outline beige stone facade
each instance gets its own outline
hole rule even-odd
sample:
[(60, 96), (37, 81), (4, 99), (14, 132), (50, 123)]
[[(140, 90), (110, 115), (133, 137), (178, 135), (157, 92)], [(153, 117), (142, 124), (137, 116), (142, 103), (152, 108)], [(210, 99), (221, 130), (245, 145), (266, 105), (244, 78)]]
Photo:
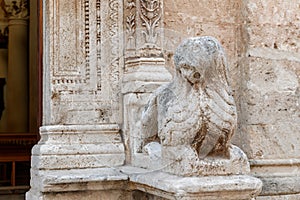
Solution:
[[(257, 199), (298, 199), (300, 192), (300, 28), (300, 0), (283, 1), (275, 0), (139, 0), (55, 0), (43, 1), (44, 11), (43, 125), (40, 129), (41, 139), (32, 152), (31, 190), (27, 194), (27, 200), (44, 199), (137, 199), (143, 198), (166, 199), (214, 199), (221, 196), (225, 199), (251, 199), (258, 195)], [(175, 72), (173, 61), (174, 50), (187, 37), (208, 35), (217, 38), (223, 46), (227, 56), (229, 71), (229, 82), (232, 88), (237, 111), (237, 128), (232, 143), (244, 151), (248, 158), (251, 170), (247, 177), (195, 177), (183, 178), (161, 172), (158, 163), (152, 162), (139, 153), (139, 145), (142, 139), (140, 134), (141, 114), (150, 96), (160, 85), (170, 82)], [(253, 177), (259, 178), (263, 184), (260, 192), (261, 183)], [(211, 188), (202, 186), (211, 183)]]

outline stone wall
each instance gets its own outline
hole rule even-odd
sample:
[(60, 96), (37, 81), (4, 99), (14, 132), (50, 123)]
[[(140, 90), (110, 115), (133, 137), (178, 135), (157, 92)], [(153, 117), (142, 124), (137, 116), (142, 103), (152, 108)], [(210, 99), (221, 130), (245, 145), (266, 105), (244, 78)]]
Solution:
[(247, 55), (245, 62), (247, 66), (243, 68), (243, 79), (244, 91), (242, 105), (242, 114), (244, 118), (243, 129), (251, 141), (248, 152), (249, 157), (255, 159), (277, 159), (300, 158), (300, 142), (299, 133), (300, 129), (299, 125), (300, 121), (299, 98), (300, 92), (299, 87), (300, 65), (300, 38), (299, 34), (300, 16), (299, 11), (300, 5), (300, 1), (295, 0), (289, 1), (267, 1), (253, 0), (248, 2), (246, 6), (247, 18), (246, 30), (248, 42)]
[[(183, 39), (194, 36), (203, 36), (208, 35), (217, 38), (224, 47), (227, 54), (231, 77), (230, 81), (235, 91), (238, 86), (239, 78), (239, 71), (238, 61), (244, 45), (241, 41), (242, 20), (241, 15), (242, 2), (229, 0), (204, 1), (172, 0), (166, 0), (164, 4), (165, 22), (164, 30), (165, 34), (165, 48), (166, 52), (171, 54)], [(172, 65), (172, 61), (168, 64)]]
[(250, 0), (245, 5), (246, 20), (244, 36), (247, 43), (247, 49), (245, 57), (243, 61), (242, 82), (243, 88), (241, 95), (241, 141), (248, 141), (244, 148), (252, 163), (252, 173), (259, 177), (263, 180), (264, 184), (262, 195), (300, 193), (299, 177), (300, 173), (299, 167), (300, 145), (300, 114), (299, 104), (300, 96), (299, 84), (300, 76), (300, 39), (299, 34), (300, 16), (299, 12), (300, 4), (300, 0), (284, 1), (272, 1)]

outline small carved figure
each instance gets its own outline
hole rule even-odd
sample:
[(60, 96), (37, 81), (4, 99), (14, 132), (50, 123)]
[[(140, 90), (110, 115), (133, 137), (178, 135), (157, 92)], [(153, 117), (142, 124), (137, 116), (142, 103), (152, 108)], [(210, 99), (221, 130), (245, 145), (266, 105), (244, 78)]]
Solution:
[[(151, 97), (143, 113), (141, 126), (142, 136), (142, 149), (147, 144), (155, 141), (161, 143), (161, 154), (163, 164), (172, 166), (168, 171), (186, 175), (201, 174), (200, 169), (204, 159), (211, 158), (230, 159), (231, 155), (231, 151), (233, 147), (230, 142), (236, 128), (237, 120), (237, 116), (235, 102), (228, 81), (228, 70), (224, 51), (219, 42), (213, 37), (206, 36), (192, 38), (185, 40), (177, 49), (174, 56), (176, 71), (175, 76), (172, 82), (159, 88)], [(177, 172), (182, 170), (187, 172)]]

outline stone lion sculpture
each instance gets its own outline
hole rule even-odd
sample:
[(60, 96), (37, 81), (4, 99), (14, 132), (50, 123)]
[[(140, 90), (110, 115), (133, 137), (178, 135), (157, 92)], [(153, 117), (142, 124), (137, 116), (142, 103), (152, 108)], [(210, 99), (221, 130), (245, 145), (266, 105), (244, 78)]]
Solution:
[(189, 38), (179, 45), (174, 55), (174, 60), (176, 71), (174, 78), (172, 82), (157, 89), (151, 97), (143, 113), (141, 123), (141, 131), (142, 141), (141, 150), (148, 152), (150, 148), (159, 144), (161, 151), (156, 150), (161, 158), (162, 168), (164, 171), (180, 175), (189, 176), (210, 175), (241, 174), (249, 171), (249, 165), (246, 156), (238, 147), (231, 145), (230, 141), (236, 129), (237, 121), (237, 115), (235, 103), (228, 81), (228, 69), (225, 54), (223, 49), (219, 42), (214, 38), (209, 36), (199, 37)]

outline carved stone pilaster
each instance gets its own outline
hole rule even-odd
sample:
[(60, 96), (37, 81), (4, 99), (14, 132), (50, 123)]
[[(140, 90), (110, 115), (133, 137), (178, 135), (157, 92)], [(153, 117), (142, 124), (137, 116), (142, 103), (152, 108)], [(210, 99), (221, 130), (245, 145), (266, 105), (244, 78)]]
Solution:
[(121, 123), (121, 98), (120, 85), (123, 66), (122, 55), (123, 40), (120, 33), (123, 32), (122, 21), (122, 2), (116, 0), (102, 1), (75, 0), (69, 1), (56, 0), (48, 2), (51, 16), (47, 22), (46, 32), (49, 36), (48, 45), (45, 50), (48, 54), (47, 63), (49, 66), (49, 84), (50, 88), (44, 91), (51, 91), (48, 95), (51, 101), (45, 102), (46, 113), (51, 113), (50, 116), (45, 118), (46, 123), (55, 124), (83, 124)]
[(163, 35), (163, 0), (124, 0), (124, 28), (125, 32), (124, 36), (125, 40), (125, 68), (122, 87), (124, 112), (124, 125), (123, 129), (125, 142), (130, 152), (127, 152), (128, 160), (129, 162), (134, 163), (139, 135), (138, 125), (140, 120), (139, 117), (149, 95), (158, 87), (162, 84), (170, 81), (172, 77), (165, 67), (165, 60), (162, 53)]
[[(125, 40), (125, 69), (123, 81), (123, 93), (137, 91), (145, 89), (145, 83), (147, 86), (150, 81), (152, 86), (155, 83), (160, 83), (169, 81), (172, 77), (165, 68), (165, 61), (162, 54), (163, 34), (163, 0), (124, 0), (124, 27), (125, 32), (124, 36)], [(146, 89), (151, 92), (155, 88)]]
[(161, 27), (163, 10), (162, 5), (162, 1), (160, 0), (140, 0), (139, 3), (139, 16), (141, 21), (141, 25), (142, 27), (141, 32), (144, 38), (144, 44), (140, 47), (147, 49), (155, 49), (159, 50), (161, 46), (160, 42), (159, 37), (162, 38), (159, 32)]
[[(122, 123), (122, 108), (121, 81), (123, 66), (123, 39), (121, 34), (123, 30), (123, 2), (118, 0), (109, 0), (105, 1), (97, 0), (93, 1), (85, 0), (53, 0), (44, 2), (45, 16), (44, 35), (44, 60), (43, 117), (43, 125), (40, 129), (41, 139), (33, 149), (31, 177), (31, 189), (27, 195), (27, 199), (46, 199), (45, 188), (47, 188), (47, 193), (55, 193), (57, 188), (55, 185), (44, 185), (46, 179), (56, 174), (58, 179), (64, 179), (65, 170), (76, 170), (98, 168), (109, 168), (124, 164), (125, 160), (125, 151), (121, 136), (120, 124)], [(88, 181), (93, 181), (93, 177), (88, 177)], [(80, 185), (80, 180), (74, 181)]]
[[(153, 85), (159, 84), (170, 80), (171, 76), (165, 68), (165, 61), (162, 54), (163, 34), (163, 0), (124, 0), (124, 28), (125, 32), (124, 36), (125, 40), (125, 69), (123, 81), (123, 87), (122, 89), (123, 93), (132, 92), (143, 91), (147, 90), (149, 92), (153, 91)], [(149, 84), (151, 88), (147, 88)]]
[(131, 59), (135, 57), (162, 57), (162, 50), (163, 34), (162, 30), (163, 22), (163, 0), (125, 0), (124, 4), (125, 6), (124, 12), (125, 34), (125, 46), (126, 52), (125, 54), (126, 60)]
[(136, 14), (137, 16), (136, 9), (136, 1), (134, 0), (126, 0), (124, 4), (124, 14), (125, 32), (125, 47), (127, 55), (127, 56), (131, 55), (128, 53), (134, 52), (136, 47), (136, 38), (135, 40), (136, 34)]

